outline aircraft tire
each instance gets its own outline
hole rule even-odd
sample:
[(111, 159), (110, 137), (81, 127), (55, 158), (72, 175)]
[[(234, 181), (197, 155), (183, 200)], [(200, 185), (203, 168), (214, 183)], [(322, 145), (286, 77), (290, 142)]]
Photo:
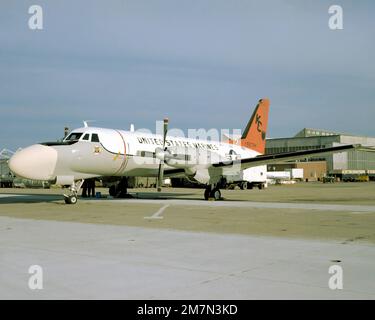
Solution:
[(78, 196), (71, 196), (69, 197), (70, 199), (70, 204), (76, 204), (78, 200), (77, 197)]
[(75, 195), (72, 196), (64, 197), (65, 203), (68, 204), (76, 204), (78, 199), (77, 200), (77, 196), (73, 196)]
[(204, 195), (205, 200), (208, 200), (210, 196), (211, 190), (208, 186), (205, 190)]
[(110, 196), (115, 197), (116, 195), (116, 187), (117, 186), (113, 185), (109, 188), (109, 192)]
[(212, 190), (210, 194), (210, 197), (216, 200), (220, 200), (221, 198), (221, 193), (220, 189), (216, 188)]

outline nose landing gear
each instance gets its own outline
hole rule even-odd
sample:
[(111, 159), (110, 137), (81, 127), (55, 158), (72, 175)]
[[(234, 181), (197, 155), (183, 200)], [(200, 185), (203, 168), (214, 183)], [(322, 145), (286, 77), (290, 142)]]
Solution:
[(84, 181), (83, 179), (81, 180), (79, 180), (71, 185), (69, 189), (69, 194), (64, 194), (64, 200), (66, 204), (76, 204), (78, 200), (78, 192), (80, 189)]

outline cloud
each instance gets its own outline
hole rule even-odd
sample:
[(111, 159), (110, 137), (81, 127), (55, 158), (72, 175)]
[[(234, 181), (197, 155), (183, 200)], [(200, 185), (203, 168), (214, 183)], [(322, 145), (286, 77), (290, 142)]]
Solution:
[(131, 122), (138, 127), (154, 128), (154, 121), (168, 115), (173, 126), (183, 128), (242, 128), (259, 98), (266, 96), (271, 99), (270, 136), (289, 136), (303, 127), (318, 127), (361, 134), (374, 135), (371, 119), (375, 118), (374, 97), (375, 65), (373, 61), (375, 46), (373, 39), (374, 21), (371, 15), (375, 5), (369, 0), (354, 5), (351, 1), (335, 1), (344, 7), (344, 30), (334, 31), (328, 29), (328, 5), (326, 1), (303, 2), (297, 1), (175, 1), (169, 0), (147, 1), (38, 1), (44, 10), (44, 31), (32, 32), (27, 27), (27, 8), (36, 1), (13, 1), (7, 0), (0, 10), (0, 40), (2, 44), (0, 54), (0, 110), (8, 122), (1, 127), (0, 146), (16, 147), (59, 135), (65, 125), (80, 126), (83, 119), (99, 119), (98, 125), (127, 129)]

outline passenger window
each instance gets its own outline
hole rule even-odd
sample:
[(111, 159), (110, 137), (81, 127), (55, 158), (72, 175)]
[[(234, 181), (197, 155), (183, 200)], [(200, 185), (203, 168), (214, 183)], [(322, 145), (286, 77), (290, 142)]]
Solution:
[(83, 138), (83, 140), (84, 140), (88, 141), (90, 136), (89, 134), (85, 134)]
[(92, 134), (91, 141), (94, 142), (100, 142), (99, 139), (98, 134), (94, 134), (96, 133)]

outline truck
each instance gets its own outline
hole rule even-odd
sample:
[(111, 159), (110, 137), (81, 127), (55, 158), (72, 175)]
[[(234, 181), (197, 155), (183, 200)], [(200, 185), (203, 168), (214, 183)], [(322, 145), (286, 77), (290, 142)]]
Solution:
[(289, 171), (268, 171), (267, 174), (267, 178), (270, 184), (283, 184), (286, 182), (291, 181), (291, 172)]
[(290, 178), (294, 180), (298, 180), (302, 181), (304, 177), (304, 169), (302, 168), (293, 168), (285, 170), (290, 172)]
[(268, 186), (267, 181), (267, 165), (263, 165), (246, 169), (237, 174), (231, 175), (226, 175), (226, 187), (231, 190), (237, 186), (244, 190), (248, 189), (252, 189), (257, 186), (259, 189), (263, 189)]

